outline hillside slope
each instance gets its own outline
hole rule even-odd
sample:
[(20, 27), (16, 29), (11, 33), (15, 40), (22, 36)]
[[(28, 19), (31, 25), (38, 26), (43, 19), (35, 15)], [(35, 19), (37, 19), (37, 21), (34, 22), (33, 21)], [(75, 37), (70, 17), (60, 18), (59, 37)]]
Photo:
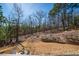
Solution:
[[(79, 38), (75, 39), (75, 38), (79, 36), (79, 30), (73, 30), (71, 31), (67, 31), (59, 33), (53, 33), (49, 32), (45, 33), (39, 32), (41, 33), (36, 33), (32, 35), (26, 39), (26, 37), (24, 37), (24, 40), (26, 41), (22, 42), (22, 43), (26, 50), (30, 51), (31, 55), (79, 55), (79, 45), (71, 44), (71, 43), (67, 43), (68, 41), (65, 40), (69, 40), (71, 42), (73, 41), (73, 43), (79, 42), (79, 40), (78, 42)], [(9, 49), (9, 50), (4, 48), (3, 50), (10, 51), (9, 55), (10, 53), (11, 55), (11, 51), (12, 52), (14, 48), (12, 49), (13, 48)], [(57, 41), (52, 41), (51, 43), (51, 40), (53, 40), (52, 36), (58, 39), (57, 40), (55, 39)], [(60, 38), (65, 37), (61, 40), (56, 37), (62, 37)], [(61, 42), (64, 42), (62, 41), (66, 42), (65, 44), (61, 44)], [(15, 50), (17, 51), (15, 52), (18, 52), (17, 46)], [(44, 39), (45, 40), (46, 38), (47, 41), (42, 41)], [(5, 53), (3, 54), (9, 54), (7, 53), (3, 52)], [(60, 41), (59, 43), (57, 42)], [(21, 49), (20, 46), (19, 48)], [(1, 52), (1, 47), (0, 50)], [(72, 38), (73, 40), (71, 40)], [(49, 41), (48, 43), (48, 39)]]

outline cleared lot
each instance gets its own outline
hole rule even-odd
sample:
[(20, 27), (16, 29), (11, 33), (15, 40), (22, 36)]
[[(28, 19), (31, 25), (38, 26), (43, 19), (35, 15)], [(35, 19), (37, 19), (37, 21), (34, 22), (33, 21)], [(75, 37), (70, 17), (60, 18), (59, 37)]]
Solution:
[[(39, 34), (39, 33), (35, 34), (27, 38), (27, 39), (25, 38), (24, 40), (26, 41), (22, 42), (23, 46), (25, 47), (26, 50), (30, 51), (30, 53), (31, 55), (79, 55), (79, 45), (75, 45), (75, 44), (67, 44), (67, 43), (66, 44), (58, 43), (57, 42), (43, 42), (41, 41), (42, 37), (44, 37), (45, 35), (49, 35), (50, 33), (41, 33)], [(12, 52), (13, 50), (16, 50), (16, 52), (19, 52), (19, 49), (16, 47), (15, 46), (12, 46), (12, 47), (9, 46), (10, 47), (0, 48), (0, 51), (4, 51), (4, 53), (3, 54), (12, 54)], [(71, 33), (72, 35), (78, 35), (79, 32), (79, 30), (76, 31), (73, 30), (73, 31), (67, 31), (67, 32), (57, 33), (52, 35), (56, 35), (61, 37), (64, 37), (65, 36), (66, 37), (68, 35), (69, 36)], [(17, 45), (19, 48), (22, 49), (22, 47), (18, 45)], [(57, 39), (59, 41), (60, 39)], [(52, 37), (50, 36), (50, 37)], [(51, 34), (52, 34), (52, 33)], [(77, 34), (76, 33), (77, 33)], [(55, 36), (56, 37), (56, 36)]]

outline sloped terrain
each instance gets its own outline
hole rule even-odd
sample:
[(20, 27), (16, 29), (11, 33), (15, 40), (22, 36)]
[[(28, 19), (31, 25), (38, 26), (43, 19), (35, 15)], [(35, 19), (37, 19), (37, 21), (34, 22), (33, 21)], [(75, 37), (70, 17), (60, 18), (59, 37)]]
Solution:
[(41, 41), (48, 42), (53, 42), (66, 43), (75, 44), (79, 44), (79, 31), (77, 29), (76, 31), (74, 30), (70, 31), (66, 31), (61, 33), (53, 34), (48, 34), (44, 35), (41, 39), (43, 40)]
[[(29, 43), (27, 47), (30, 51), (32, 55), (79, 55), (79, 46), (78, 45), (71, 45), (71, 44), (60, 44), (60, 43), (46, 43), (46, 42), (38, 42), (38, 43), (35, 43), (35, 42), (34, 43), (30, 43), (30, 44)], [(28, 44), (24, 43), (23, 45), (26, 46)], [(28, 47), (29, 46), (29, 47)]]
[[(27, 38), (26, 37), (22, 38), (26, 41), (22, 42), (22, 46), (23, 45), (25, 49), (29, 51), (31, 55), (79, 55), (79, 44), (78, 46), (79, 40), (79, 30), (74, 30), (70, 31), (67, 31), (59, 33), (53, 33), (49, 32), (41, 33), (43, 32), (38, 33), (34, 33), (34, 34)], [(9, 49), (3, 48), (4, 51), (6, 49), (6, 51), (8, 51), (13, 52), (11, 51), (16, 50), (17, 53), (19, 49), (23, 49), (17, 45), (19, 48), (18, 50), (17, 47), (15, 47), (16, 49), (13, 48)], [(0, 47), (0, 52), (2, 50)], [(4, 54), (8, 54), (6, 53), (4, 52)], [(10, 54), (12, 54), (11, 52)], [(62, 44), (63, 43), (65, 44)]]

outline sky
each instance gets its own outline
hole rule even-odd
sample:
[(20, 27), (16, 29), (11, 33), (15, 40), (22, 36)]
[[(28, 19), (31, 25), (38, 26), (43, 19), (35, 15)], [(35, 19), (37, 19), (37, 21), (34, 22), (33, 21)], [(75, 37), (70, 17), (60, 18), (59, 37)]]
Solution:
[[(25, 17), (26, 17), (32, 14), (36, 11), (38, 10), (42, 10), (46, 13), (47, 13), (52, 9), (53, 5), (54, 4), (48, 3), (24, 3), (22, 4), (21, 4), (24, 16)], [(13, 8), (13, 4), (11, 3), (6, 3), (8, 4), (4, 3), (2, 5), (1, 3), (3, 10), (4, 17), (5, 16), (9, 16)]]

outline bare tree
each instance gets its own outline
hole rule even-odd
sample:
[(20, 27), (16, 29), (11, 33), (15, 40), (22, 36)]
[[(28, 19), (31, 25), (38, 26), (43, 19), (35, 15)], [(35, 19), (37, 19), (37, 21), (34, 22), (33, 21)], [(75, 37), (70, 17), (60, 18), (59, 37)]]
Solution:
[(19, 37), (18, 39), (19, 35), (19, 32), (20, 20), (22, 20), (23, 15), (23, 11), (22, 10), (21, 5), (17, 4), (13, 4), (13, 12), (14, 10), (13, 15), (15, 21), (16, 29), (16, 42), (20, 41), (19, 40)]
[(39, 30), (41, 29), (41, 25), (43, 20), (45, 16), (46, 15), (44, 11), (40, 10), (38, 11), (36, 11), (35, 15), (34, 15), (37, 20), (38, 20), (38, 24)]

